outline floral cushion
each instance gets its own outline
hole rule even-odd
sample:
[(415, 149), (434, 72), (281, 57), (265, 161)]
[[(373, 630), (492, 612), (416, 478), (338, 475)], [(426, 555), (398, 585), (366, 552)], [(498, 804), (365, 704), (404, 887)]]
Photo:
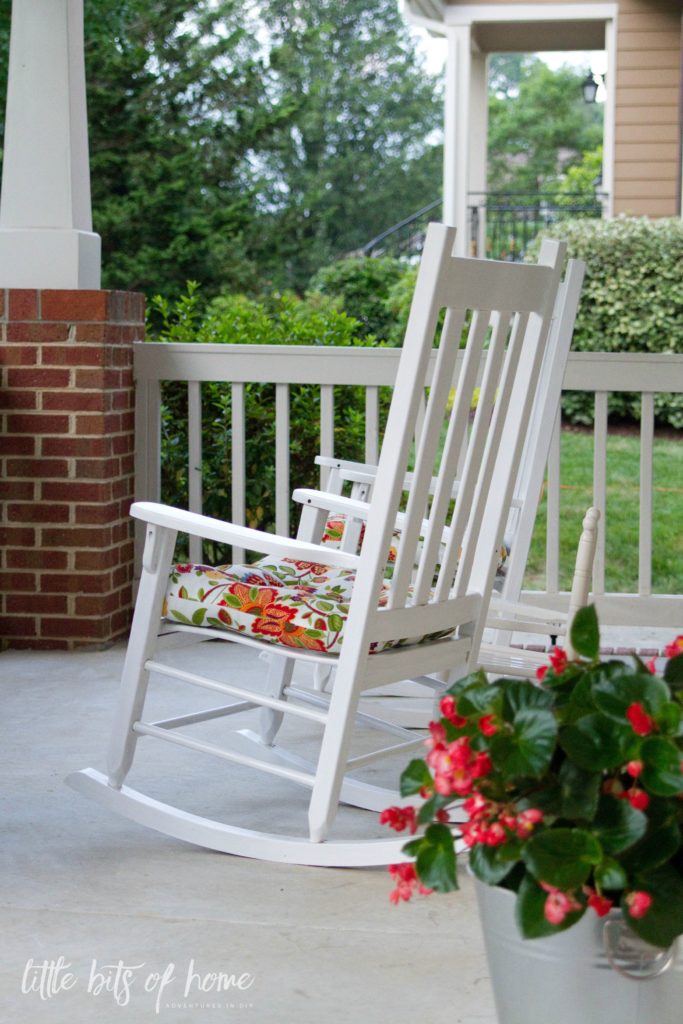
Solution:
[[(215, 567), (191, 564), (177, 564), (172, 569), (163, 609), (164, 617), (179, 623), (245, 633), (266, 642), (334, 654), (340, 651), (356, 571), (303, 561), (266, 557), (251, 565), (227, 565)], [(438, 634), (371, 645), (371, 654), (399, 644), (415, 644), (453, 631)], [(379, 602), (380, 607), (386, 603), (388, 586), (385, 582)]]

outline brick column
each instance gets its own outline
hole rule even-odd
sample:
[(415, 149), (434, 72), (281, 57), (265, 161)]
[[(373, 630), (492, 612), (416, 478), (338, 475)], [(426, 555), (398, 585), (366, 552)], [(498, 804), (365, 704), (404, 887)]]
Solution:
[(83, 644), (105, 644), (125, 634), (129, 623), (133, 566), (132, 532), (128, 514), (134, 488), (134, 392), (132, 370), (132, 343), (144, 334), (144, 296), (134, 293), (101, 291), (0, 289), (2, 387), (0, 391), (0, 497), (1, 501), (0, 634), (3, 646), (68, 649)]

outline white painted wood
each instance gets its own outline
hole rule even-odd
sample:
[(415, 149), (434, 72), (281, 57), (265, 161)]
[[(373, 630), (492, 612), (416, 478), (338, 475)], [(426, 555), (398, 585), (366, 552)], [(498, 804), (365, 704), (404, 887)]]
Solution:
[(378, 459), (379, 445), (379, 389), (375, 385), (365, 388), (365, 458), (367, 463), (376, 464)]
[(590, 591), (593, 566), (597, 545), (600, 511), (592, 506), (587, 512), (583, 521), (581, 534), (577, 550), (577, 554), (569, 603), (568, 616), (569, 627), (565, 646), (569, 659), (575, 658), (575, 653), (570, 636), (571, 626), (577, 611), (587, 605)]
[(608, 411), (608, 393), (600, 391), (595, 394), (594, 450), (593, 471), (593, 505), (601, 511), (601, 519), (598, 530), (598, 538), (593, 571), (593, 588), (596, 595), (604, 595), (605, 561), (606, 493), (607, 437)]
[(648, 596), (652, 593), (652, 534), (653, 512), (653, 455), (654, 433), (654, 398), (653, 394), (643, 393), (641, 401), (640, 466), (639, 548), (639, 595)]
[(558, 408), (552, 432), (548, 464), (547, 485), (546, 573), (546, 589), (548, 593), (555, 594), (559, 592), (559, 551), (560, 537), (559, 533), (560, 513), (560, 467), (561, 449), (560, 445), (561, 437), (560, 429), (561, 423), (561, 414)]
[[(232, 410), (232, 434), (231, 457), (232, 486), (231, 491), (231, 514), (232, 522), (237, 525), (243, 525), (245, 521), (246, 491), (246, 449), (245, 400), (244, 385), (240, 383), (234, 383), (231, 388)], [(245, 558), (245, 549), (238, 545), (233, 544), (232, 551), (232, 558), (234, 563), (242, 563)]]
[[(196, 381), (189, 381), (188, 386), (188, 471), (189, 511), (201, 513), (203, 504), (202, 457), (202, 422), (201, 383)], [(189, 559), (194, 563), (203, 563), (203, 551), (202, 538), (193, 534), (189, 540)]]
[(285, 384), (277, 384), (276, 390), (276, 532), (288, 536), (290, 532), (290, 505), (289, 500), (290, 488), (290, 470), (289, 453), (290, 435), (289, 412), (289, 386)]
[[(334, 453), (334, 388), (329, 385), (322, 385), (320, 391), (320, 452), (323, 456), (332, 457)], [(327, 482), (328, 474), (326, 468), (321, 465), (320, 474), (321, 489), (325, 489)]]
[(100, 237), (92, 232), (83, 38), (83, 0), (13, 0), (0, 210), (0, 279), (6, 288), (100, 288)]

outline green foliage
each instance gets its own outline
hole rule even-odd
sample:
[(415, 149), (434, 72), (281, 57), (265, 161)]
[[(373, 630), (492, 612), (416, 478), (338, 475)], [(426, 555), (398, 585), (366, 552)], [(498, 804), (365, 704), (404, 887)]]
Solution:
[[(569, 256), (583, 259), (588, 265), (573, 340), (573, 350), (582, 351), (680, 353), (683, 334), (683, 221), (677, 218), (650, 219), (621, 216), (607, 221), (567, 220), (548, 229), (544, 235), (567, 239)], [(655, 414), (659, 423), (681, 429), (683, 425), (683, 395), (659, 394), (655, 398)], [(590, 424), (593, 418), (593, 399), (591, 395), (571, 394), (563, 398), (563, 409), (572, 422)], [(609, 411), (622, 418), (640, 418), (640, 398), (634, 394), (610, 395)], [(534, 260), (538, 242), (529, 250), (527, 259)]]
[[(552, 935), (573, 925), (589, 907), (601, 914), (620, 904), (629, 927), (648, 942), (667, 948), (683, 930), (683, 729), (681, 725), (681, 692), (654, 675), (636, 658), (633, 667), (620, 661), (599, 662), (596, 610), (587, 607), (578, 614), (571, 638), (587, 657), (568, 661), (565, 652), (555, 649), (539, 685), (505, 678), (490, 683), (481, 672), (454, 683), (441, 703), (442, 719), (431, 728), (430, 751), (424, 760), (414, 759), (401, 777), (401, 794), (420, 794), (427, 801), (417, 814), (417, 823), (428, 827), (403, 848), (414, 859), (417, 878), (426, 886), (445, 892), (456, 887), (456, 865), (450, 858), (459, 832), (470, 851), (469, 866), (480, 881), (517, 891), (517, 921), (524, 938)], [(677, 678), (683, 656), (683, 636), (670, 645), (667, 676)], [(390, 823), (399, 830), (408, 822), (407, 809), (394, 809)], [(448, 812), (458, 812), (451, 823)]]
[(581, 84), (585, 73), (566, 67), (553, 71), (538, 58), (532, 56), (506, 55), (492, 60), (489, 99), (489, 154), (488, 187), (491, 192), (524, 192), (533, 194), (558, 185), (561, 176), (572, 165), (581, 161), (581, 155), (599, 145), (602, 138), (602, 113), (599, 105), (586, 105), (582, 99)]
[(581, 162), (573, 165), (568, 168), (562, 180), (555, 189), (555, 199), (559, 206), (576, 204), (578, 198), (584, 197), (591, 202), (595, 199), (596, 191), (601, 191), (597, 184), (602, 176), (603, 148), (601, 144), (591, 151), (584, 153)]
[(396, 317), (388, 306), (388, 298), (397, 284), (403, 281), (407, 268), (400, 260), (387, 257), (377, 258), (351, 257), (336, 262), (318, 271), (309, 283), (309, 291), (318, 291), (325, 295), (336, 297), (340, 300), (342, 308), (362, 325), (364, 332), (385, 341), (394, 336), (396, 328)]
[[(375, 344), (371, 335), (363, 336), (358, 322), (334, 306), (334, 301), (317, 293), (303, 300), (288, 292), (259, 301), (240, 294), (216, 297), (202, 312), (196, 285), (190, 284), (186, 293), (173, 305), (159, 295), (152, 300), (148, 341), (264, 345), (322, 345), (351, 346)], [(275, 511), (275, 385), (253, 383), (245, 385), (246, 477), (247, 525), (274, 531)], [(232, 480), (231, 452), (232, 438), (232, 397), (230, 384), (208, 383), (202, 387), (203, 420), (202, 431), (203, 512), (223, 519), (229, 515)], [(187, 422), (187, 388), (182, 382), (164, 384), (162, 412), (162, 499), (169, 504), (186, 507), (188, 499)], [(316, 486), (315, 456), (319, 453), (320, 390), (308, 384), (290, 387), (290, 473), (297, 486)], [(361, 387), (335, 388), (335, 451), (349, 459), (364, 460), (364, 393)], [(208, 559), (213, 565), (228, 557), (219, 548), (206, 547)], [(292, 506), (292, 522), (296, 522), (297, 510)]]

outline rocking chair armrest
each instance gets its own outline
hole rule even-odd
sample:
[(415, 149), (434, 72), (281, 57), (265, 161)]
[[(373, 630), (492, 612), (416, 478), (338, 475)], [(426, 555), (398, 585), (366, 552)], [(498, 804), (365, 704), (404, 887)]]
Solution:
[(170, 529), (211, 540), (281, 557), (314, 562), (342, 568), (358, 568), (359, 555), (334, 549), (327, 545), (319, 545), (264, 532), (158, 503), (146, 502), (136, 502), (131, 506), (130, 513), (133, 517), (163, 528)]
[(376, 479), (377, 469), (376, 465), (339, 459), (329, 456), (317, 455), (314, 462), (321, 467), (336, 470), (341, 480), (354, 483), (373, 485)]
[(368, 502), (350, 498), (328, 492), (304, 488), (294, 490), (292, 499), (303, 505), (308, 505), (331, 512), (347, 514), (354, 518), (363, 520), (367, 519), (370, 506)]

